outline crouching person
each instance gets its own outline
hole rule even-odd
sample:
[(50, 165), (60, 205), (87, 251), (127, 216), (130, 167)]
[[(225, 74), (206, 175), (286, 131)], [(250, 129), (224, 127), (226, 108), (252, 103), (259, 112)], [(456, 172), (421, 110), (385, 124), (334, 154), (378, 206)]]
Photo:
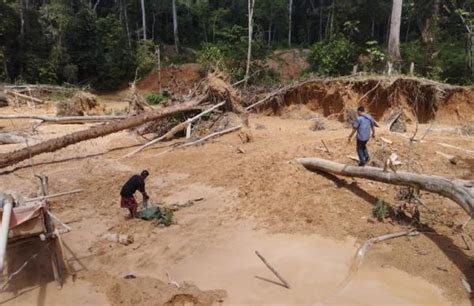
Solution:
[(137, 213), (138, 205), (134, 195), (137, 190), (141, 192), (143, 196), (143, 200), (147, 201), (149, 198), (145, 190), (145, 179), (149, 176), (149, 172), (147, 170), (143, 170), (140, 175), (135, 175), (130, 178), (123, 186), (120, 193), (121, 197), (121, 207), (129, 210), (130, 214), (130, 218), (135, 218)]

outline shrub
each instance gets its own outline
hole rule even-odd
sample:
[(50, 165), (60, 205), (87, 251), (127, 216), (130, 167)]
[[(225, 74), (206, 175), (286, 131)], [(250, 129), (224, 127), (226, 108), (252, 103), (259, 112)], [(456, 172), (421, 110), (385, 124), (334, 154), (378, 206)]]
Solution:
[(380, 199), (377, 199), (377, 202), (376, 202), (372, 212), (374, 217), (375, 217), (380, 220), (382, 220), (390, 215), (390, 207), (387, 203)]
[(326, 75), (342, 75), (350, 73), (355, 62), (358, 53), (356, 45), (351, 42), (343, 36), (340, 36), (328, 42), (319, 42), (313, 45), (309, 56), (309, 60), (311, 67), (311, 69), (319, 74)]
[(370, 60), (369, 64), (367, 62), (369, 71), (373, 71), (379, 69), (384, 66), (384, 63), (387, 57), (387, 55), (383, 49), (379, 46), (377, 41), (367, 41), (365, 44), (365, 51), (368, 56), (369, 56)]
[(220, 62), (224, 61), (224, 56), (222, 50), (215, 44), (207, 43), (202, 45), (201, 49), (197, 54), (197, 62), (204, 65), (215, 65)]
[(138, 70), (138, 74), (142, 76), (147, 74), (147, 73), (151, 72), (155, 65), (155, 54), (154, 45), (152, 41), (143, 41), (137, 46), (136, 53), (136, 65)]
[(162, 103), (168, 100), (168, 97), (162, 94), (158, 93), (149, 93), (145, 95), (145, 98), (150, 105), (157, 105)]

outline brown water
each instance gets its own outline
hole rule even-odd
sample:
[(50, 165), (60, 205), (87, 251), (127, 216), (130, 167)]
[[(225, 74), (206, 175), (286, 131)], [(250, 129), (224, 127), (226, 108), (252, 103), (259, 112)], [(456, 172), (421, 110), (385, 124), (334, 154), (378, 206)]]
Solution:
[[(339, 242), (315, 236), (277, 234), (271, 235), (240, 228), (238, 230), (222, 236), (215, 245), (198, 254), (185, 258), (169, 270), (175, 280), (187, 280), (195, 282), (201, 289), (225, 288), (229, 293), (224, 305), (379, 305), (383, 304), (402, 305), (450, 305), (442, 296), (439, 289), (420, 278), (411, 276), (404, 272), (391, 268), (381, 268), (368, 262), (356, 264), (357, 269), (350, 271), (354, 264), (357, 247), (353, 240)], [(287, 289), (277, 284), (278, 280), (265, 266), (255, 254), (255, 250), (259, 251), (280, 273), (291, 284), (291, 289)]]

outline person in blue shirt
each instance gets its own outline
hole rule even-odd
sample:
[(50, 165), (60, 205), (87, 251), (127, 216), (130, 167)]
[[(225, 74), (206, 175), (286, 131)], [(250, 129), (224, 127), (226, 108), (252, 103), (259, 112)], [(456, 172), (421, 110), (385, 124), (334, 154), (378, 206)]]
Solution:
[(354, 134), (357, 132), (357, 146), (356, 146), (359, 159), (359, 166), (363, 166), (367, 164), (370, 158), (367, 148), (367, 142), (369, 141), (370, 137), (375, 138), (375, 123), (374, 119), (370, 115), (366, 113), (364, 108), (365, 107), (361, 106), (357, 108), (358, 115), (357, 119), (352, 124), (353, 129), (351, 133), (348, 138), (348, 142), (350, 142)]

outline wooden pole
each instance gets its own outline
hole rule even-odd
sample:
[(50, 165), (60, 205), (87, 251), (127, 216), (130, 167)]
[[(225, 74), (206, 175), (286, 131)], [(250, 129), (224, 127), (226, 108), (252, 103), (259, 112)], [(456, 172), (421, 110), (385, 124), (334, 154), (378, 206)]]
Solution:
[(29, 114), (9, 114), (5, 115), (0, 115), (0, 119), (10, 120), (31, 119), (36, 120), (40, 120), (45, 122), (66, 123), (72, 123), (79, 122), (77, 123), (92, 122), (106, 122), (115, 120), (119, 120), (126, 119), (128, 116), (67, 116), (63, 117), (45, 116)]
[(414, 76), (414, 72), (415, 64), (412, 62), (411, 61), (410, 68), (410, 76)]
[(256, 254), (268, 268), (282, 283), (287, 289), (290, 289), (290, 286), (288, 282), (273, 268), (261, 254), (257, 251), (255, 251)]
[(79, 193), (85, 191), (82, 189), (78, 189), (74, 190), (65, 192), (58, 193), (45, 196), (38, 197), (26, 199), (25, 200), (24, 202), (26, 203), (44, 200), (63, 196), (68, 195)]
[(44, 175), (35, 175), (35, 177), (39, 179), (40, 183), (40, 187), (41, 195), (43, 196), (47, 196), (48, 192), (48, 177)]
[(328, 147), (323, 139), (321, 139), (321, 141), (325, 148), (328, 154), (332, 154), (331, 153)]
[(192, 124), (190, 123), (188, 123), (186, 129), (186, 139), (189, 139), (191, 136), (192, 128)]
[(62, 239), (60, 233), (60, 232), (57, 228), (54, 233), (55, 233), (57, 241), (59, 246), (60, 256), (64, 264), (67, 271), (73, 278), (74, 279), (76, 275), (76, 273), (72, 268), (67, 260), (67, 259), (65, 256), (65, 251)]

